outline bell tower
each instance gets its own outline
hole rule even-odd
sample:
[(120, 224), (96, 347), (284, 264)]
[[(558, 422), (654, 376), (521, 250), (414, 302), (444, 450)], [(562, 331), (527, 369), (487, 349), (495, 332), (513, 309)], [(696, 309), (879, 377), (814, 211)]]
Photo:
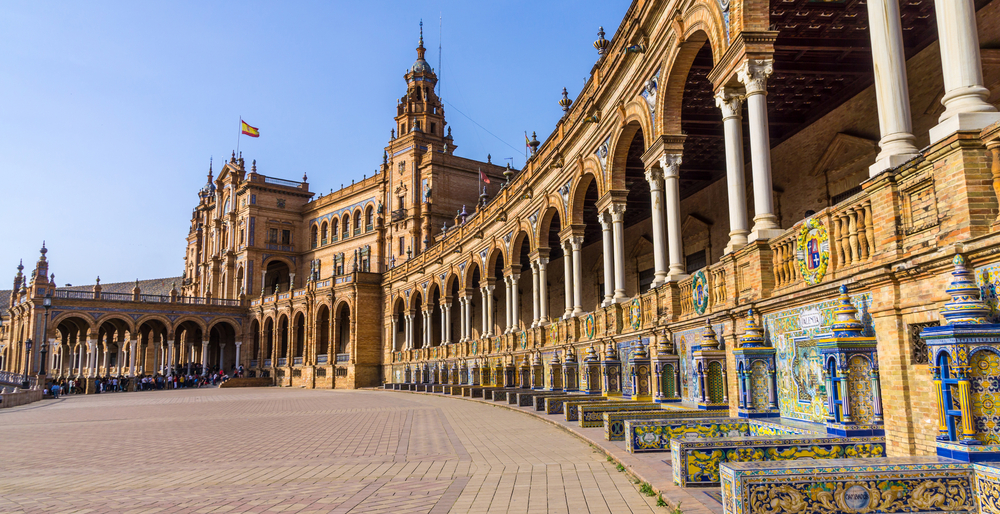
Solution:
[(438, 79), (434, 71), (424, 58), (426, 50), (424, 46), (421, 20), (420, 27), (420, 38), (416, 49), (417, 59), (404, 76), (407, 84), (406, 94), (397, 102), (396, 130), (400, 139), (412, 135), (419, 142), (445, 146), (440, 147), (447, 153), (452, 153), (453, 146), (450, 135), (446, 134), (443, 104), (436, 94), (435, 89)]

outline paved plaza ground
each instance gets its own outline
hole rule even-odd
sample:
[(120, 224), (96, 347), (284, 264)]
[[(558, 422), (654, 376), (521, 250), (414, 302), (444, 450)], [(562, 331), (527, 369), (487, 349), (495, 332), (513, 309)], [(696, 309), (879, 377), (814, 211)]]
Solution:
[(371, 391), (206, 388), (189, 390), (73, 396), (0, 411), (0, 512), (137, 512), (278, 512), (401, 513), (418, 512), (668, 512), (636, 489), (627, 476), (584, 442), (545, 422), (517, 412), (453, 398)]

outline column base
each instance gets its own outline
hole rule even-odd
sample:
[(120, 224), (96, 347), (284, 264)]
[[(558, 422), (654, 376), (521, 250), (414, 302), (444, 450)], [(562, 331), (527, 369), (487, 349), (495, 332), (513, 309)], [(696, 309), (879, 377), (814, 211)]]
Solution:
[(1000, 112), (966, 112), (956, 114), (942, 121), (937, 125), (929, 130), (931, 144), (936, 143), (959, 131), (978, 131), (996, 122), (1000, 121)]
[(778, 228), (767, 228), (765, 229), (756, 229), (752, 231), (748, 237), (748, 244), (758, 240), (768, 240), (779, 236), (785, 231)]
[(878, 159), (869, 169), (869, 176), (874, 177), (884, 171), (898, 167), (921, 155), (918, 153), (906, 153), (904, 154), (899, 154), (891, 155)]
[(690, 277), (690, 275), (685, 273), (671, 273), (667, 278), (667, 282), (679, 282), (685, 279)]

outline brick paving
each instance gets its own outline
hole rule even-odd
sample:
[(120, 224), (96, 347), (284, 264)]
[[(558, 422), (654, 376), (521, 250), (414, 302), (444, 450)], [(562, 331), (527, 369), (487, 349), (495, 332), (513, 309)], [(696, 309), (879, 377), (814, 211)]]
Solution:
[(406, 395), (367, 391), (334, 391), (283, 389), (211, 389), (77, 396), (0, 410), (0, 512), (108, 513), (334, 512), (338, 513), (551, 512), (668, 512), (644, 495), (598, 451), (556, 427), (522, 414), (477, 403), (426, 395)]

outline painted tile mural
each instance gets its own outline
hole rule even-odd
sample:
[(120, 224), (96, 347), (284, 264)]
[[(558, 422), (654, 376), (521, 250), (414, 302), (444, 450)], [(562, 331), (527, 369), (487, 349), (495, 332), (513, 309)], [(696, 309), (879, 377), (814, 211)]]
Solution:
[(977, 284), (981, 290), (981, 297), (990, 309), (989, 318), (990, 323), (996, 323), (1000, 322), (1000, 297), (998, 297), (998, 289), (1000, 289), (1000, 263), (996, 263), (979, 268), (976, 268), (974, 272)]
[[(701, 346), (700, 340), (705, 330), (703, 327), (673, 333), (674, 344), (680, 357), (682, 398), (686, 401), (697, 401), (700, 397), (699, 382), (691, 365), (693, 351)], [(721, 323), (712, 326), (716, 333), (723, 334), (725, 325)], [(725, 343), (721, 335), (719, 350), (725, 349)]]
[[(766, 336), (777, 351), (776, 357), (780, 416), (815, 422), (824, 422), (826, 414), (826, 391), (818, 345), (819, 340), (831, 334), (830, 326), (835, 322), (834, 311), (838, 303), (836, 299), (821, 302), (762, 316)], [(865, 335), (874, 335), (871, 318), (867, 310), (871, 302), (870, 294), (864, 293), (851, 296), (851, 301), (859, 311), (858, 316), (865, 326)]]

